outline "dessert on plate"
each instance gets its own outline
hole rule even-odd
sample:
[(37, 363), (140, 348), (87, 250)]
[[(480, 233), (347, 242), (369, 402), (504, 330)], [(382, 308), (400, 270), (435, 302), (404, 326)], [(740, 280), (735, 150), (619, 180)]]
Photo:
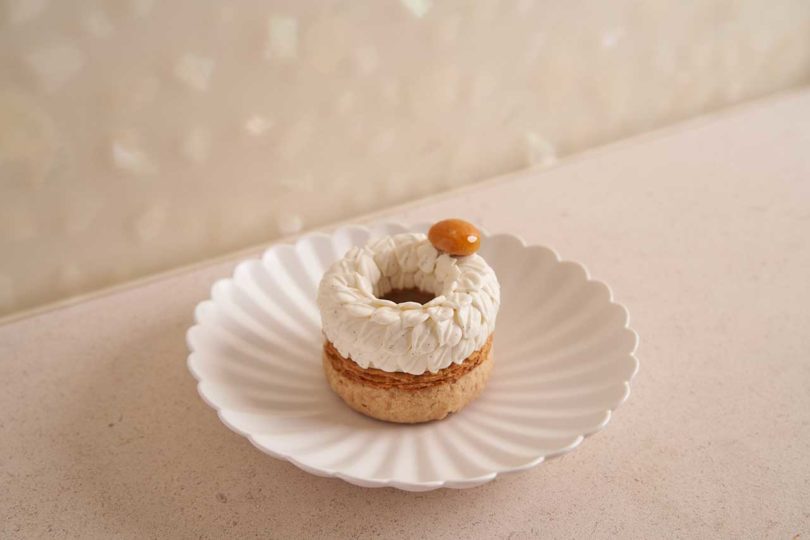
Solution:
[(453, 219), (435, 223), (427, 234), (407, 233), (375, 239), (365, 246), (352, 248), (326, 271), (320, 283), (317, 300), (323, 324), (323, 365), (329, 385), (350, 407), (368, 416), (392, 422), (415, 423), (441, 419), (463, 407), (478, 396), (486, 384), (493, 366), (492, 341), (500, 300), (500, 287), (494, 271), (477, 252), (481, 235), (470, 223)]

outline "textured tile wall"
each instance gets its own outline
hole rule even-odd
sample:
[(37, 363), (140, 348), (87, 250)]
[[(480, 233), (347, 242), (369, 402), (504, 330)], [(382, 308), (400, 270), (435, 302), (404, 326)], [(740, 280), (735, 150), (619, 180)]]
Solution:
[(368, 0), (338, 2), (158, 0), (6, 0), (0, 3), (0, 314), (17, 311), (523, 167), (553, 164), (560, 156), (773, 91), (806, 83), (810, 77), (810, 2), (802, 0), (710, 0), (687, 2), (609, 0), (605, 2)]

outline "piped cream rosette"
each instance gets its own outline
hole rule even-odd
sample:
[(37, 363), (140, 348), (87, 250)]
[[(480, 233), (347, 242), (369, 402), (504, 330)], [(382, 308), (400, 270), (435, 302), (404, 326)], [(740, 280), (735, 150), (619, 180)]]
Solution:
[[(345, 256), (330, 267), (321, 281), (317, 299), (321, 314), (324, 334), (342, 356), (351, 360), (364, 369), (375, 368), (388, 372), (401, 372), (417, 375), (429, 372), (434, 373), (455, 363), (460, 364), (475, 351), (483, 347), (494, 330), (500, 299), (500, 289), (495, 273), (482, 257), (476, 254), (458, 257), (439, 252), (424, 235), (408, 233), (382, 238), (363, 247), (353, 247)], [(424, 305), (414, 302), (397, 303), (381, 298), (392, 290), (415, 288), (436, 296)]]

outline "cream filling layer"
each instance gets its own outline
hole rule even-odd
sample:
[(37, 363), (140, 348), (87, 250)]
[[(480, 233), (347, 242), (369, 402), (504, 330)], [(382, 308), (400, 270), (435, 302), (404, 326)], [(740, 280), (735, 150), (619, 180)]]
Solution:
[[(328, 269), (320, 283), (317, 300), (322, 319), (324, 334), (340, 353), (364, 368), (372, 367), (389, 372), (403, 372), (417, 375), (427, 372), (434, 373), (454, 363), (460, 363), (483, 346), (494, 329), (500, 302), (500, 288), (494, 271), (481, 256), (453, 257), (438, 252), (423, 234), (408, 233), (378, 239), (363, 247), (354, 247)], [(416, 288), (434, 294), (435, 298), (423, 305), (415, 302), (396, 303), (380, 298), (392, 290)]]

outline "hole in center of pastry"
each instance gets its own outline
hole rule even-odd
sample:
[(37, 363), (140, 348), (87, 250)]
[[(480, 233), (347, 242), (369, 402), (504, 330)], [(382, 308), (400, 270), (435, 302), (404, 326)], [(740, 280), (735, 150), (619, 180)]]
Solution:
[(393, 289), (382, 296), (382, 299), (391, 301), (399, 304), (407, 302), (416, 302), (421, 304), (425, 304), (436, 297), (433, 293), (423, 291), (416, 288), (411, 288), (407, 289)]

